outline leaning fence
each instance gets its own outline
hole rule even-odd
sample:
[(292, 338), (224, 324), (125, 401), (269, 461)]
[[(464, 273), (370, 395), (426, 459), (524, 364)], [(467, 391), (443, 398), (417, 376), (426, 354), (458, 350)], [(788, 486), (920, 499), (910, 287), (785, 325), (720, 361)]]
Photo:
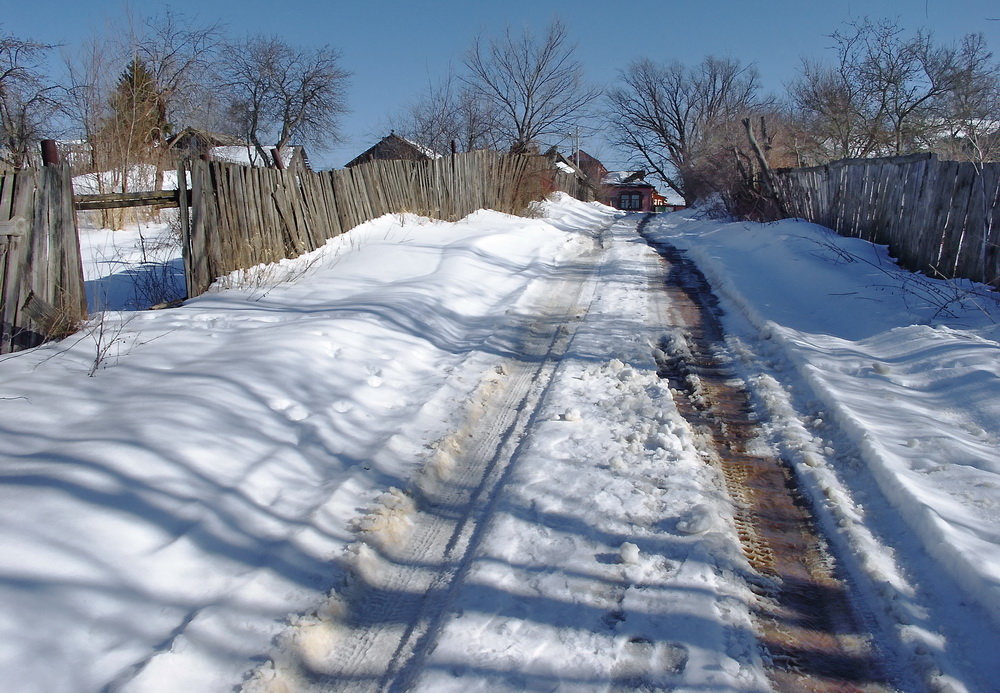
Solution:
[(829, 227), (842, 235), (856, 237), (886, 245), (903, 266), (937, 276), (966, 278), (1000, 287), (1000, 163), (978, 164), (939, 160), (932, 153), (877, 159), (844, 160), (817, 167), (775, 170), (776, 187), (788, 214)]
[(557, 167), (553, 156), (512, 156), (490, 151), (475, 151), (427, 161), (374, 161), (345, 170), (313, 172), (300, 167), (284, 170), (256, 168), (213, 161), (189, 160), (178, 163), (178, 190), (73, 196), (69, 167), (50, 164), (34, 170), (0, 174), (0, 314), (3, 320), (0, 353), (26, 348), (71, 331), (87, 314), (75, 211), (150, 205), (179, 208), (187, 294), (190, 298), (206, 291), (213, 281), (233, 271), (296, 256), (318, 248), (330, 238), (387, 213), (408, 212), (452, 221), (484, 208), (517, 214), (548, 193), (559, 189), (586, 200), (594, 195), (579, 172)]
[(47, 338), (67, 335), (88, 314), (69, 171), (67, 167), (47, 166), (40, 169), (0, 173), (0, 354), (37, 345)]
[[(483, 208), (520, 214), (530, 202), (569, 184), (568, 175), (554, 170), (550, 158), (538, 156), (509, 156), (490, 151), (477, 151), (424, 161), (374, 161), (347, 169), (316, 173), (299, 168), (286, 170), (252, 168), (228, 163), (194, 160), (181, 163), (177, 180), (190, 179), (190, 220), (182, 219), (182, 228), (189, 228), (184, 244), (188, 296), (200, 294), (217, 278), (236, 270), (297, 255), (319, 248), (328, 239), (358, 225), (388, 213), (408, 212), (448, 220), (455, 220)], [(182, 218), (186, 206), (181, 202)]]

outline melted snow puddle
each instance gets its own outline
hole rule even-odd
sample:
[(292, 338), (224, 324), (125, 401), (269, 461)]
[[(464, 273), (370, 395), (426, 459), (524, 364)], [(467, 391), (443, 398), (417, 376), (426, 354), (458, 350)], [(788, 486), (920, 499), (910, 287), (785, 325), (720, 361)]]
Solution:
[(680, 251), (666, 244), (652, 244), (669, 265), (668, 293), (676, 322), (684, 329), (684, 339), (664, 339), (654, 352), (659, 372), (680, 395), (676, 405), (703, 442), (708, 457), (721, 468), (734, 503), (737, 531), (750, 565), (759, 573), (757, 617), (760, 640), (769, 663), (768, 674), (777, 691), (893, 690), (868, 631), (854, 613), (845, 583), (836, 576), (835, 565), (808, 509), (797, 490), (793, 474), (779, 458), (752, 450), (758, 433), (747, 393), (724, 367), (714, 346), (722, 340), (717, 303), (704, 276)]

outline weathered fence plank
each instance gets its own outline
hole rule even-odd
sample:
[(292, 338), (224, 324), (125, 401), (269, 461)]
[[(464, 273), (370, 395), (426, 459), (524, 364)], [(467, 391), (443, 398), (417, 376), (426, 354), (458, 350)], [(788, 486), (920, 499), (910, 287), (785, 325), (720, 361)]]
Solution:
[(1000, 162), (981, 165), (937, 160), (931, 153), (880, 159), (845, 160), (806, 169), (782, 169), (775, 172), (778, 192), (788, 213), (830, 227), (842, 235), (858, 237), (888, 246), (904, 266), (929, 273), (964, 277), (1000, 287)]
[(249, 168), (218, 162), (191, 161), (190, 228), (185, 240), (185, 263), (189, 297), (204, 292), (215, 278), (260, 263), (299, 255), (322, 246), (328, 238), (387, 213), (409, 212), (453, 221), (483, 207), (519, 214), (530, 202), (555, 188), (582, 195), (588, 192), (571, 174), (554, 174), (553, 159), (539, 156), (505, 156), (495, 152), (477, 151), (423, 162), (401, 161), (374, 161), (348, 169), (320, 174), (298, 168), (282, 171)]
[(0, 354), (34, 346), (49, 338), (66, 336), (88, 315), (75, 217), (69, 167), (52, 165), (41, 169), (0, 174), (0, 347)]
[[(91, 210), (114, 209), (143, 206), (178, 207), (181, 190), (162, 191), (77, 195), (73, 196), (74, 205), (77, 210)], [(189, 196), (189, 191), (184, 189), (185, 197)]]

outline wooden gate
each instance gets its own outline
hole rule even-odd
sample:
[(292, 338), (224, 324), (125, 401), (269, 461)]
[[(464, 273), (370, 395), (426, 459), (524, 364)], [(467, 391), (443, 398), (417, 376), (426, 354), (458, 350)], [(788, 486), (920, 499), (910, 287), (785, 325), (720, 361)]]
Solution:
[(88, 314), (73, 201), (71, 175), (68, 166), (49, 165), (39, 169), (0, 173), (0, 322), (0, 354), (38, 345), (47, 339), (69, 335)]

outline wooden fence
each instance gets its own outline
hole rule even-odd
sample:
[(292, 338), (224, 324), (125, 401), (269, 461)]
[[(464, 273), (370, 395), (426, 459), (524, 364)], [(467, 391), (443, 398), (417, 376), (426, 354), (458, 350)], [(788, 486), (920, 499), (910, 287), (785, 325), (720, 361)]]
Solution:
[(789, 214), (829, 227), (842, 235), (856, 237), (886, 245), (903, 266), (937, 276), (966, 278), (1000, 287), (1000, 162), (979, 166), (967, 162), (940, 161), (931, 153), (879, 159), (845, 160), (810, 168), (779, 170), (775, 172), (777, 191)]
[(551, 156), (511, 156), (480, 150), (429, 161), (375, 161), (344, 170), (317, 173), (300, 168), (277, 170), (198, 160), (180, 162), (178, 172), (179, 190), (73, 196), (69, 167), (50, 164), (34, 170), (0, 174), (0, 314), (3, 320), (0, 353), (30, 347), (72, 331), (88, 315), (74, 210), (104, 209), (148, 205), (179, 208), (188, 298), (204, 292), (215, 279), (239, 269), (296, 256), (322, 246), (328, 239), (387, 213), (409, 212), (452, 221), (484, 207), (513, 214), (524, 212), (529, 203), (557, 189), (588, 200), (593, 195), (580, 176), (557, 168)]
[[(520, 214), (530, 202), (555, 189), (570, 187), (572, 176), (557, 170), (548, 156), (508, 156), (489, 151), (476, 151), (420, 162), (400, 160), (373, 161), (347, 169), (316, 173), (299, 168), (284, 171), (197, 160), (182, 163), (177, 180), (190, 176), (190, 222), (182, 218), (182, 228), (189, 228), (184, 247), (188, 296), (202, 294), (215, 279), (233, 271), (302, 254), (322, 246), (329, 238), (387, 213), (409, 212), (452, 221), (484, 208)], [(185, 200), (180, 205), (184, 217)], [(575, 188), (570, 193), (583, 194)]]
[(0, 353), (35, 346), (50, 337), (63, 336), (73, 331), (81, 320), (88, 316), (69, 169), (64, 166), (46, 166), (39, 169), (0, 173), (0, 322)]

